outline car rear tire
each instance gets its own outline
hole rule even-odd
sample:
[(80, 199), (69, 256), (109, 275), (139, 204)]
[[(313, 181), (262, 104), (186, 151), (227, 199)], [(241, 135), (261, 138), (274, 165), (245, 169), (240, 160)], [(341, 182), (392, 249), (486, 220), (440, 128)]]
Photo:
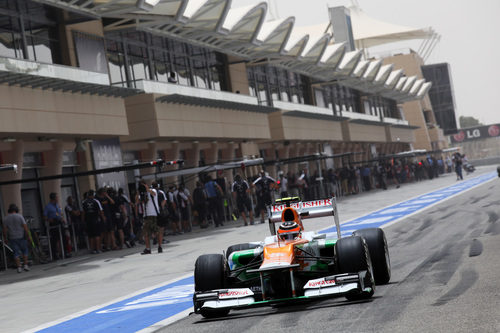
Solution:
[(242, 244), (238, 244), (232, 245), (227, 248), (226, 254), (226, 258), (229, 258), (230, 254), (234, 253), (233, 252), (245, 250), (252, 249), (259, 247), (261, 245), (257, 244), (243, 243)]
[[(207, 255), (202, 255), (196, 260), (194, 273), (195, 291), (206, 291), (219, 289), (223, 289), (226, 287), (227, 279), (226, 261), (223, 255), (219, 254), (205, 254)], [(203, 317), (208, 318), (220, 317), (225, 316), (229, 313), (229, 309), (213, 309), (201, 308), (200, 312)]]
[(377, 285), (387, 284), (390, 280), (391, 274), (391, 267), (388, 246), (384, 231), (379, 228), (368, 228), (355, 231), (352, 235), (364, 237), (370, 253), (370, 257), (372, 262), (375, 281)]
[(340, 273), (357, 273), (361, 271), (368, 271), (364, 282), (365, 286), (371, 286), (371, 291), (345, 295), (348, 300), (354, 300), (367, 299), (373, 296), (375, 288), (375, 284), (373, 280), (373, 271), (371, 263), (369, 251), (366, 243), (362, 237), (358, 236), (352, 236), (339, 239), (335, 245), (335, 249), (338, 271)]

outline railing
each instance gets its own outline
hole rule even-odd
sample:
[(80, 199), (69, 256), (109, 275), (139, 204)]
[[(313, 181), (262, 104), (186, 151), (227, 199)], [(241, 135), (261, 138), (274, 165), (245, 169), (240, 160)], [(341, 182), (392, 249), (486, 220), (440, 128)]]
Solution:
[(342, 111), (342, 116), (353, 119), (367, 120), (368, 121), (380, 122), (380, 118), (379, 116), (371, 115), (355, 112), (346, 111)]
[(385, 117), (384, 116), (383, 120), (386, 124), (387, 123), (398, 125), (404, 125), (408, 126), (409, 124), (409, 122), (405, 120), (395, 118)]
[(42, 77), (64, 79), (78, 82), (105, 85), (109, 85), (110, 83), (108, 74), (88, 71), (73, 67), (58, 65), (41, 63), (25, 60), (16, 59), (4, 57), (0, 57), (0, 71), (33, 75)]
[(327, 115), (333, 115), (333, 110), (326, 108), (311, 105), (295, 103), (290, 102), (276, 101), (277, 100), (273, 101), (273, 106), (277, 108), (282, 110), (295, 111), (300, 111), (318, 114)]
[(155, 93), (167, 95), (175, 94), (215, 100), (221, 100), (253, 105), (258, 105), (258, 101), (256, 97), (228, 92), (199, 88), (171, 83), (153, 81), (143, 80), (139, 80), (135, 82), (136, 84), (136, 88), (142, 90), (147, 93)]

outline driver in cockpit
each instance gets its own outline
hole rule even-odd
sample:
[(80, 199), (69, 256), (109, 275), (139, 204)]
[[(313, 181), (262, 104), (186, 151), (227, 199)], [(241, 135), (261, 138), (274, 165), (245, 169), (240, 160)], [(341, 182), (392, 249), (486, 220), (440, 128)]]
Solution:
[(284, 221), (286, 222), (282, 222), (277, 231), (277, 236), (279, 240), (284, 241), (288, 241), (295, 240), (301, 238), (301, 228), (297, 222), (293, 221)]

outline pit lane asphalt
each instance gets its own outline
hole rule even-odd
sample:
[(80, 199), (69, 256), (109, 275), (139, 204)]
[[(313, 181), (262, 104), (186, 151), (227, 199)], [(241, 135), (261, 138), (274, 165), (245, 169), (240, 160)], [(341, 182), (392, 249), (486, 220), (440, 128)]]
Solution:
[(500, 178), (492, 181), (410, 217), (385, 229), (389, 245), (393, 272), (390, 284), (378, 287), (373, 298), (366, 302), (349, 302), (342, 298), (314, 302), (309, 304), (276, 308), (262, 308), (233, 311), (225, 318), (217, 320), (207, 320), (195, 314), (166, 327), (158, 332), (276, 332), (288, 329), (299, 332), (500, 332), (500, 232)]
[[(387, 229), (394, 270), (392, 284), (378, 288), (373, 301), (361, 304), (351, 304), (342, 300), (331, 300), (310, 304), (308, 308), (296, 307), (275, 309), (265, 308), (232, 312), (226, 320), (206, 321), (196, 314), (164, 328), (168, 332), (229, 331), (277, 331), (283, 328), (316, 329), (327, 329), (331, 331), (408, 331), (432, 327), (431, 331), (449, 331), (451, 327), (458, 327), (458, 331), (471, 331), (479, 327), (479, 331), (500, 331), (499, 321), (490, 314), (498, 308), (498, 285), (494, 279), (500, 272), (497, 255), (499, 228), (495, 216), (498, 212), (500, 204), (496, 180), (428, 210), (425, 214), (415, 215)], [(268, 224), (242, 227), (240, 222), (229, 222), (224, 228), (197, 230), (191, 234), (169, 238), (172, 242), (164, 247), (164, 253), (147, 256), (138, 255), (142, 248), (129, 249), (95, 256), (85, 255), (50, 264), (33, 266), (31, 272), (18, 274), (11, 270), (0, 273), (0, 292), (3, 311), (0, 317), (0, 332), (16, 332), (31, 328), (113, 300), (136, 291), (192, 273), (195, 259), (201, 254), (209, 252), (220, 252), (232, 244), (261, 239), (268, 234)], [(345, 221), (385, 206), (456, 183), (455, 176), (451, 174), (431, 181), (404, 185), (400, 188), (347, 197), (339, 202), (340, 220)], [(332, 218), (308, 220), (306, 229), (323, 229), (332, 224)], [(478, 240), (483, 246), (482, 255), (468, 258), (469, 245), (479, 249)], [(495, 170), (493, 166), (478, 169), (471, 177)]]

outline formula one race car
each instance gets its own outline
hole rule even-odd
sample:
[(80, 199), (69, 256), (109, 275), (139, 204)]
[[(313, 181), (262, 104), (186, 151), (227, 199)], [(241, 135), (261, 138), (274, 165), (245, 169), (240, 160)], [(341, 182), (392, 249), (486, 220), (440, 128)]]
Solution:
[[(349, 300), (368, 299), (374, 294), (376, 284), (386, 284), (390, 281), (391, 269), (388, 248), (384, 232), (380, 228), (362, 229), (354, 232), (352, 236), (341, 237), (339, 221), (335, 198), (305, 202), (300, 202), (298, 198), (287, 198), (276, 201), (275, 205), (268, 207), (269, 225), (272, 234), (262, 242), (257, 242), (233, 245), (228, 248), (225, 254), (210, 254), (202, 255), (196, 260), (194, 273), (195, 291), (193, 297), (194, 311), (207, 318), (226, 316), (230, 310), (327, 297), (345, 297)], [(330, 235), (304, 231), (302, 219), (333, 215), (336, 228), (336, 235)], [(274, 225), (280, 223), (278, 231)]]

